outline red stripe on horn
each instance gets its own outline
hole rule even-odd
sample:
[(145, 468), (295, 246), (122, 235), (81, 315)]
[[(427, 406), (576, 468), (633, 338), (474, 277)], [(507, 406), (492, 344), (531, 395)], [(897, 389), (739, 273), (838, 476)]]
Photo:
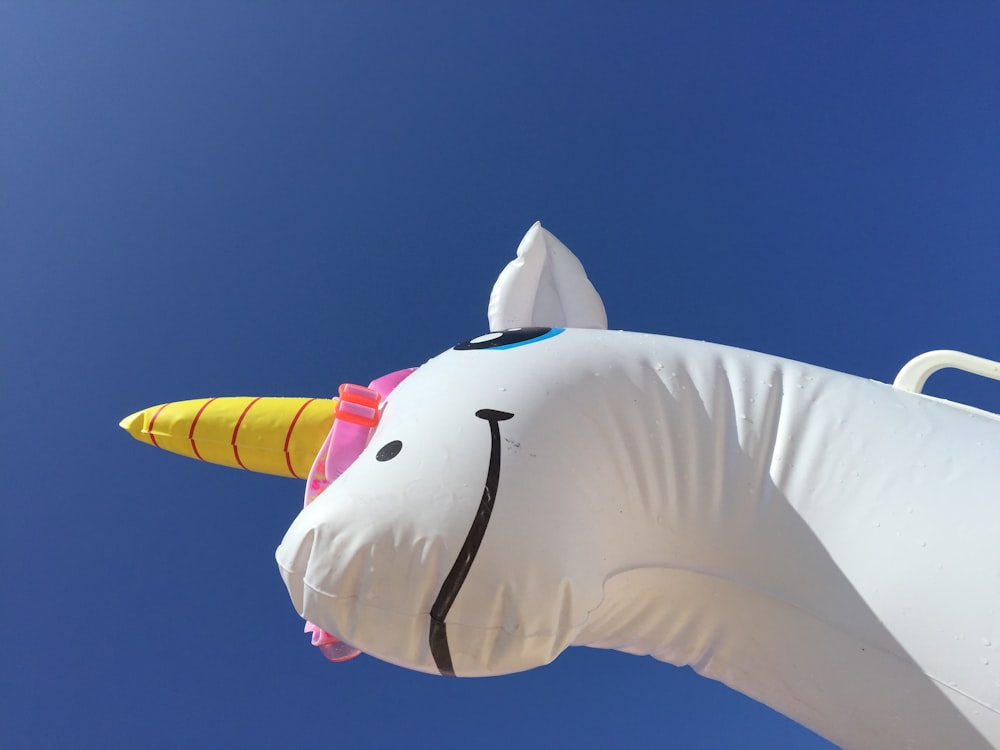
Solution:
[(257, 397), (252, 400), (245, 408), (241, 414), (235, 426), (232, 437), (231, 442), (234, 452), (234, 456), (236, 461), (241, 468), (245, 469), (247, 468), (240, 459), (236, 442), (238, 432), (243, 421), (249, 411), (262, 397)]
[(150, 421), (149, 425), (146, 431), (149, 436), (154, 446), (159, 447), (153, 432), (153, 427), (156, 420), (159, 415), (170, 403), (167, 403), (160, 406), (154, 414)]
[(306, 401), (295, 414), (288, 428), (283, 446), (283, 451), (285, 455), (286, 464), (292, 476), (296, 478), (301, 478), (295, 471), (292, 464), (288, 448), (290, 443), (290, 439), (296, 424), (299, 418), (309, 404), (316, 400), (314, 397)]
[(205, 460), (200, 454), (197, 448), (195, 440), (193, 436), (200, 417), (209, 404), (217, 399), (213, 397), (207, 401), (197, 412), (192, 422), (189, 432), (188, 438), (192, 448), (197, 458), (203, 461)]

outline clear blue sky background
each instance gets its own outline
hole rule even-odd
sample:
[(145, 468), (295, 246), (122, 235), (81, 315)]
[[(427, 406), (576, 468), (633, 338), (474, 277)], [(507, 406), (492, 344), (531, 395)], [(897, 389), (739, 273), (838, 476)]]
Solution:
[[(580, 256), (604, 298), (612, 327), (674, 334), (762, 350), (886, 381), (921, 351), (949, 346), (997, 358), (1000, 262), (1000, 9), (996, 2), (616, 3), (595, 10), (574, 2), (491, 3), (43, 2), (0, 2), (0, 469), (0, 746), (7, 748), (143, 747), (561, 747), (822, 748), (830, 745), (770, 710), (685, 669), (612, 652), (573, 649), (547, 668), (494, 680), (454, 680), (413, 674), (366, 657), (333, 667), (308, 646), (271, 556), (302, 500), (300, 483), (200, 464), (137, 444), (116, 426), (123, 415), (162, 401), (213, 395), (319, 395), (412, 364), (485, 330), (488, 290), (527, 227), (539, 218)], [(940, 374), (928, 390), (1000, 411), (1000, 386)]]

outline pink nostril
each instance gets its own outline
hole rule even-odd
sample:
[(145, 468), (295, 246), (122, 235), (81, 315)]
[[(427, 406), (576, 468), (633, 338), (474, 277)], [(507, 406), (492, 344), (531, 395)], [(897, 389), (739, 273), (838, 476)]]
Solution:
[(361, 651), (339, 640), (319, 646), (321, 652), (328, 661), (336, 663), (346, 661), (360, 655)]
[(304, 629), (305, 633), (311, 633), (311, 639), (312, 645), (318, 647), (325, 658), (332, 662), (342, 662), (353, 658), (359, 655), (361, 651), (338, 639), (312, 623), (307, 621)]

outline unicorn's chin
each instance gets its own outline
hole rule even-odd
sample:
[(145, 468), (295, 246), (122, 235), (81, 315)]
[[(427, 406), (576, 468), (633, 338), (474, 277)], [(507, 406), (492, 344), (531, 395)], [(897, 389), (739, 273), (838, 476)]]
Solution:
[(337, 498), (323, 496), (302, 511), (289, 528), (274, 555), (293, 604), (299, 615), (326, 633), (373, 656), (409, 668), (438, 673), (428, 647), (429, 612), (441, 580), (445, 563), (442, 537), (401, 523), (402, 529), (377, 524), (350, 511), (351, 506), (361, 504), (338, 493)]

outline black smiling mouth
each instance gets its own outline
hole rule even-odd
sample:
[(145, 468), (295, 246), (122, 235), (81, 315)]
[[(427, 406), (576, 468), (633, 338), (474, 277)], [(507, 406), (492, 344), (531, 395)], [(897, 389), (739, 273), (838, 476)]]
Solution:
[(482, 409), (476, 412), (477, 417), (489, 423), (491, 435), (491, 447), (489, 464), (483, 493), (476, 516), (456, 560), (444, 581), (430, 612), (429, 646), (436, 665), (442, 675), (455, 676), (448, 641), (445, 619), (467, 576), (483, 539), (492, 511), (498, 488), (500, 469), (500, 439), (499, 422), (511, 419), (514, 415), (507, 412), (490, 409)]

